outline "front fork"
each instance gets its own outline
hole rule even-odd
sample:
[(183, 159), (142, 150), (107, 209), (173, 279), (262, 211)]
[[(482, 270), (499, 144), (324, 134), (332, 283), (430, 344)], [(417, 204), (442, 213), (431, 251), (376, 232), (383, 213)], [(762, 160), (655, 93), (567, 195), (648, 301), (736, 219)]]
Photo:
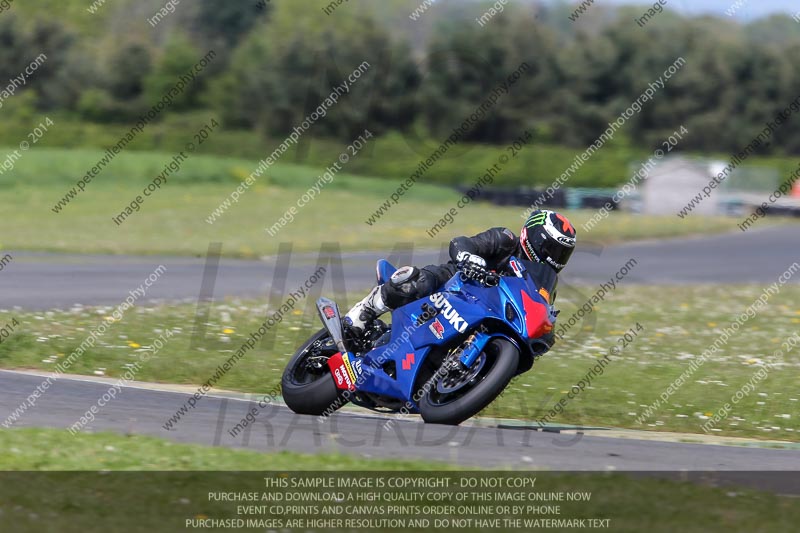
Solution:
[(475, 331), (466, 339), (458, 349), (461, 353), (456, 355), (463, 368), (467, 369), (471, 368), (488, 342), (492, 337), (482, 331)]

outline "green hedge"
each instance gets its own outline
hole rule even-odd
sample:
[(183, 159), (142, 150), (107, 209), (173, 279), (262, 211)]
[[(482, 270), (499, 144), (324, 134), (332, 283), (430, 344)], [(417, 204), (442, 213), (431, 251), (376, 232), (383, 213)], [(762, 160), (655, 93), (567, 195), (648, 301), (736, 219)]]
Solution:
[[(472, 185), (503, 155), (511, 157), (493, 181), (497, 186), (548, 186), (569, 167), (582, 149), (538, 144), (535, 137), (514, 156), (503, 146), (460, 144), (451, 148), (423, 174), (421, 181), (441, 185)], [(193, 158), (182, 173), (181, 181), (215, 182), (230, 179), (242, 180), (252, 169), (257, 161), (269, 155), (280, 143), (280, 139), (268, 139), (255, 132), (218, 129), (199, 149), (197, 154), (222, 156), (239, 160), (215, 161), (210, 158)], [(346, 164), (347, 173), (400, 181), (412, 175), (437, 147), (441, 140), (424, 139), (411, 134), (392, 133), (369, 141), (366, 147)], [(163, 152), (137, 159), (133, 169), (125, 162), (125, 152), (108, 170), (108, 174), (142, 174), (151, 176), (169, 160), (169, 154), (182, 150), (198, 130), (213, 117), (211, 113), (197, 113), (169, 117), (163, 122), (148, 125), (126, 151)], [(631, 148), (624, 138), (618, 138), (597, 151), (569, 180), (568, 185), (575, 187), (615, 187), (630, 179), (630, 162), (645, 159), (647, 152)], [(51, 116), (55, 123), (34, 148), (105, 148), (115, 144), (131, 127), (87, 123)], [(291, 147), (280, 159), (280, 163), (297, 163), (320, 168), (331, 165), (345, 148), (342, 143), (314, 137), (313, 129), (300, 137), (300, 143)], [(85, 157), (67, 158), (57, 164), (36, 158), (37, 162), (20, 161), (17, 166), (26, 176), (13, 172), (21, 178), (74, 181), (87, 171)], [(29, 121), (9, 121), (0, 131), (0, 145), (13, 147), (26, 138), (31, 128)], [(777, 168), (784, 177), (797, 167), (797, 162), (786, 158), (753, 158), (752, 163)], [(720, 155), (723, 160), (730, 156)]]

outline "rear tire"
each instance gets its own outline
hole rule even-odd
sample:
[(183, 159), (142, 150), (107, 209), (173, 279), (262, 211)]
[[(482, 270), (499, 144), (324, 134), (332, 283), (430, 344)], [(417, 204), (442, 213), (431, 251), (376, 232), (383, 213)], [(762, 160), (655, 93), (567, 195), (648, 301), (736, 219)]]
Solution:
[(339, 352), (326, 329), (321, 329), (302, 345), (289, 361), (284, 371), (281, 382), (283, 399), (289, 408), (294, 412), (300, 414), (317, 415), (330, 414), (337, 410), (348, 402), (344, 395), (344, 391), (337, 389), (326, 362), (320, 372), (314, 373), (308, 367), (308, 361), (312, 355), (310, 348), (318, 341), (325, 343), (320, 351), (321, 356), (327, 355), (329, 357)]
[(502, 392), (516, 372), (519, 359), (518, 349), (510, 341), (500, 338), (495, 338), (488, 343), (473, 366), (478, 365), (484, 357), (483, 367), (490, 365), (485, 374), (482, 367), (477, 375), (462, 388), (453, 393), (443, 394), (436, 388), (447, 376), (435, 376), (422, 387), (426, 391), (418, 403), (420, 414), (425, 422), (439, 424), (456, 425), (477, 414), (487, 406)]

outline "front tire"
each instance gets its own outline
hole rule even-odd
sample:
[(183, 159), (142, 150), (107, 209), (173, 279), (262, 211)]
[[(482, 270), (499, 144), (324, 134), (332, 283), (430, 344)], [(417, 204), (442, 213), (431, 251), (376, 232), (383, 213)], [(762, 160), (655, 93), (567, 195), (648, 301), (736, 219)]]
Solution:
[(341, 391), (335, 385), (334, 380), (327, 365), (327, 359), (339, 351), (326, 329), (321, 329), (302, 345), (289, 361), (284, 371), (281, 384), (283, 400), (294, 413), (320, 416), (333, 413), (348, 402)]
[(418, 404), (420, 413), (425, 422), (450, 425), (456, 425), (477, 414), (492, 402), (507, 386), (517, 369), (519, 358), (519, 352), (515, 345), (506, 339), (496, 338), (488, 343), (470, 370), (463, 371), (461, 376), (448, 373), (443, 376), (435, 374), (422, 388), (425, 392)]

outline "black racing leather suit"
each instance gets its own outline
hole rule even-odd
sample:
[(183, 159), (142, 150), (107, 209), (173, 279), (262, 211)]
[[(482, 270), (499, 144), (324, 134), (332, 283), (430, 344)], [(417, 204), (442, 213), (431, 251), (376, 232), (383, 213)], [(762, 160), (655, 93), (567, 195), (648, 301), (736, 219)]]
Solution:
[(539, 285), (549, 291), (551, 305), (555, 300), (557, 281), (557, 273), (548, 265), (528, 260), (517, 236), (507, 228), (493, 227), (472, 237), (463, 236), (454, 238), (450, 243), (449, 250), (450, 262), (439, 265), (429, 265), (419, 269), (418, 275), (397, 285), (391, 282), (382, 285), (382, 299), (391, 310), (434, 293), (449, 279), (455, 274), (457, 257), (461, 251), (482, 257), (486, 262), (486, 268), (502, 274), (508, 272), (508, 261), (512, 255), (524, 261), (525, 266)]

